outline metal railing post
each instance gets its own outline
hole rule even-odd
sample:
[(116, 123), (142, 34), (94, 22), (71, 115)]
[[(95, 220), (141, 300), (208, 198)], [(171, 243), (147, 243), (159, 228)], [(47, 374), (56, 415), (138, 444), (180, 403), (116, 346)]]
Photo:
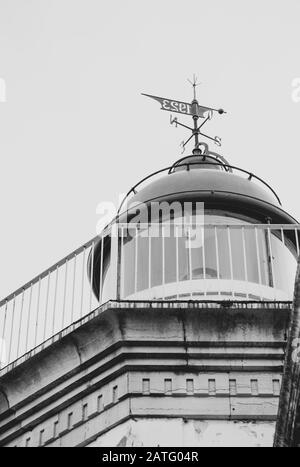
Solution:
[(110, 263), (111, 271), (111, 280), (112, 294), (110, 298), (118, 300), (120, 299), (120, 248), (119, 241), (120, 237), (119, 230), (119, 224), (117, 223), (113, 225), (110, 233), (111, 237), (111, 265)]

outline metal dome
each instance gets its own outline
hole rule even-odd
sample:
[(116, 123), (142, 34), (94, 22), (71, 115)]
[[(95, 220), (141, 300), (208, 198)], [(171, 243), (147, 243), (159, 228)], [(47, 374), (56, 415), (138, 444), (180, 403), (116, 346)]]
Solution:
[[(153, 201), (191, 201), (205, 202), (205, 209), (216, 209), (229, 210), (234, 213), (247, 215), (253, 217), (259, 222), (286, 223), (293, 223), (297, 222), (294, 218), (285, 212), (281, 207), (280, 199), (272, 188), (260, 178), (247, 171), (220, 161), (212, 153), (204, 157), (192, 155), (179, 160), (172, 166), (150, 175), (133, 187), (127, 195), (126, 200), (127, 216), (133, 205), (135, 211), (139, 203), (149, 203)], [(124, 217), (120, 213), (120, 219)]]

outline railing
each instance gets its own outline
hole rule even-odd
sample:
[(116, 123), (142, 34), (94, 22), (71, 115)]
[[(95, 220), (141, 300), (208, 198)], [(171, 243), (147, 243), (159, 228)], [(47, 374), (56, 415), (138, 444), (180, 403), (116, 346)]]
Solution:
[(253, 180), (261, 184), (270, 191), (271, 191), (274, 197), (281, 206), (280, 198), (270, 185), (262, 179), (251, 172), (232, 165), (226, 164), (220, 161), (216, 162), (210, 162), (206, 160), (203, 160), (199, 157), (200, 160), (196, 162), (184, 162), (185, 158), (181, 159), (171, 166), (166, 167), (158, 170), (146, 176), (142, 179), (129, 190), (121, 202), (118, 210), (118, 214), (122, 213), (122, 208), (129, 202), (130, 196), (135, 194), (146, 185), (149, 181), (158, 176), (159, 177), (165, 174), (171, 174), (177, 171), (175, 170), (182, 167), (188, 172), (191, 168), (195, 168), (204, 165), (204, 166), (211, 165), (212, 167), (217, 166), (223, 169), (232, 173), (235, 173), (241, 176), (242, 174), (246, 176), (249, 181)]
[(38, 347), (43, 343), (54, 337), (64, 329), (76, 322), (100, 305), (94, 295), (88, 279), (87, 270), (88, 257), (93, 253), (96, 244), (99, 240), (99, 235), (77, 249), (12, 293), (0, 302), (0, 369)]
[[(162, 299), (181, 298), (178, 291), (182, 290), (182, 296), (191, 299), (211, 300), (238, 299), (247, 288), (280, 289), (277, 275), (284, 266), (282, 257), (286, 254), (294, 261), (296, 269), (296, 258), (299, 254), (299, 235), (300, 225), (257, 225), (253, 224), (196, 226), (202, 237), (202, 244), (192, 245), (191, 229), (195, 229), (195, 225), (185, 227), (184, 234), (174, 235), (175, 231), (167, 237), (164, 225), (160, 225), (159, 241), (153, 239), (152, 234), (143, 242), (144, 246), (141, 251), (139, 244), (143, 229), (130, 226), (130, 239), (126, 225), (121, 224), (114, 231), (114, 236), (108, 228), (101, 236), (95, 237), (11, 294), (0, 302), (0, 352), (1, 368), (11, 364), (26, 354), (32, 355), (35, 349), (41, 349), (45, 343), (53, 342), (62, 336), (65, 329), (75, 326), (101, 303), (109, 299)], [(161, 241), (161, 254), (156, 254), (155, 245)], [(157, 263), (162, 273), (160, 284), (157, 278)], [(282, 275), (293, 277), (294, 271), (284, 270)], [(228, 258), (228, 264), (223, 265), (225, 252)], [(260, 245), (260, 237), (264, 239), (264, 251)], [(257, 280), (252, 278), (254, 269), (257, 270)], [(183, 268), (180, 263), (182, 256), (186, 259)], [(94, 277), (92, 289), (88, 275)], [(210, 265), (212, 254), (215, 258), (214, 265)], [(175, 251), (168, 250), (172, 242)], [(273, 251), (274, 245), (279, 247), (277, 253)], [(266, 270), (264, 282), (262, 267)], [(223, 266), (228, 269), (228, 274), (222, 270)], [(183, 254), (180, 244), (185, 245)], [(193, 261), (198, 262), (193, 268)], [(294, 281), (290, 284), (292, 290)], [(236, 287), (241, 287), (240, 293)]]

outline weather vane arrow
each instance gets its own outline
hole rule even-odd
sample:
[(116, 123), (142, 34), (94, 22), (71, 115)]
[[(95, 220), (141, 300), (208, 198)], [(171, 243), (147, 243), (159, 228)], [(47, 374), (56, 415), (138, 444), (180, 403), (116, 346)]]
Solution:
[[(194, 137), (195, 139), (195, 149), (198, 149), (200, 144), (199, 139), (199, 135), (203, 136), (211, 140), (216, 144), (220, 146), (222, 140), (218, 137), (211, 137), (205, 134), (200, 131), (204, 124), (211, 119), (214, 113), (222, 114), (227, 113), (222, 109), (217, 109), (210, 107), (199, 105), (196, 95), (196, 88), (198, 85), (195, 75), (193, 81), (187, 80), (193, 85), (193, 101), (190, 103), (173, 99), (142, 93), (143, 96), (149, 97), (157, 101), (161, 104), (161, 110), (192, 116), (194, 123), (193, 128), (183, 124), (176, 119), (171, 117), (170, 123), (173, 124), (181, 126), (193, 132), (192, 133), (188, 140), (182, 143), (183, 151), (187, 143)], [(198, 118), (205, 119), (198, 127)]]

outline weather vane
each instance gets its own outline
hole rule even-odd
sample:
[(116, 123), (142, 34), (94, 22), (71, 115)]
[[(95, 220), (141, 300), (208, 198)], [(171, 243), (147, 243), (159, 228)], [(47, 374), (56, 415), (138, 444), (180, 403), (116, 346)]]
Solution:
[[(199, 84), (195, 75), (194, 74), (193, 81), (189, 80), (193, 88), (193, 99), (191, 103), (188, 103), (176, 100), (154, 96), (152, 95), (142, 93), (142, 95), (149, 97), (158, 101), (161, 105), (161, 109), (166, 111), (179, 113), (192, 116), (194, 124), (192, 128), (178, 121), (177, 117), (171, 117), (170, 120), (171, 125), (175, 124), (176, 128), (179, 125), (191, 131), (192, 135), (187, 140), (182, 142), (181, 145), (184, 152), (186, 146), (193, 137), (195, 140), (195, 144), (194, 149), (197, 150), (202, 143), (198, 140), (200, 135), (212, 141), (219, 146), (221, 146), (221, 138), (217, 137), (218, 136), (212, 137), (203, 133), (201, 130), (205, 123), (213, 117), (216, 112), (220, 114), (227, 113), (222, 109), (217, 109), (205, 106), (199, 105), (196, 93), (196, 88)], [(199, 118), (204, 120), (198, 125)]]
[(193, 89), (194, 100), (196, 100), (196, 87), (200, 85), (201, 84), (197, 82), (197, 78), (194, 73), (193, 80), (192, 82), (189, 78), (188, 81), (192, 85)]

